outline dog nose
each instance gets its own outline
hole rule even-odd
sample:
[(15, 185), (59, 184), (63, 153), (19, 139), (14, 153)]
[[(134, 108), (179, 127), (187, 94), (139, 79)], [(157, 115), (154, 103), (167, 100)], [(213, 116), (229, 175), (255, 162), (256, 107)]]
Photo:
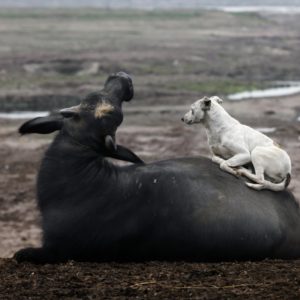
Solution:
[(182, 116), (181, 121), (184, 122), (184, 118)]

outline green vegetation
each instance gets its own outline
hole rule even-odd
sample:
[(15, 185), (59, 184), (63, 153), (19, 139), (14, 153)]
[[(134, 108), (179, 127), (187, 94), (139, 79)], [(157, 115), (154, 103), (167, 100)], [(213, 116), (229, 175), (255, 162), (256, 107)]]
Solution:
[(229, 14), (231, 14), (231, 15), (242, 18), (261, 20), (265, 20), (265, 18), (260, 14), (256, 12), (233, 12)]
[[(7, 91), (26, 90), (40, 88), (44, 89), (53, 88), (63, 89), (69, 87), (79, 88), (80, 85), (91, 84), (95, 85), (102, 84), (106, 77), (102, 75), (85, 75), (81, 76), (56, 74), (39, 76), (40, 75), (32, 75), (22, 76), (14, 74), (14, 76), (4, 77), (0, 77), (0, 87)], [(164, 84), (163, 88), (168, 90), (190, 92), (195, 92), (208, 95), (219, 94), (225, 95), (251, 90), (260, 89), (266, 87), (267, 84), (260, 83), (240, 82), (232, 80), (223, 80), (195, 81), (186, 81), (183, 78), (175, 82), (171, 79)], [(151, 87), (159, 89), (163, 86), (157, 83), (152, 85)], [(164, 73), (166, 70), (163, 65), (160, 70)]]
[(54, 9), (56, 8), (48, 9), (43, 9), (31, 8), (22, 10), (14, 9), (1, 9), (0, 14), (0, 18), (11, 19), (54, 19), (58, 18), (65, 19), (78, 19), (84, 21), (103, 19), (110, 20), (140, 20), (138, 19), (145, 20), (164, 20), (166, 19), (183, 20), (190, 18), (200, 17), (204, 12), (200, 10), (175, 10), (167, 11), (163, 10), (157, 11), (128, 10), (124, 10), (96, 9), (73, 9)]
[(260, 25), (269, 24), (274, 22), (264, 16), (256, 12), (235, 12), (233, 13), (229, 13), (236, 18), (238, 22), (240, 22), (245, 25), (248, 24), (252, 24), (257, 26)]
[(172, 65), (171, 63), (167, 64), (162, 64), (164, 63), (158, 64), (154, 64), (148, 63), (150, 64), (145, 64), (137, 65), (136, 68), (138, 73), (145, 75), (149, 74), (162, 75), (169, 75), (176, 74), (176, 69)]
[(193, 92), (197, 92), (208, 95), (219, 94), (226, 95), (245, 91), (259, 89), (265, 87), (261, 84), (247, 83), (232, 81), (211, 80), (211, 81), (194, 82), (188, 81), (181, 81), (175, 82), (169, 85), (168, 88), (178, 90)]
[[(66, 20), (91, 21), (103, 20), (132, 21), (163, 21), (168, 20), (185, 21), (193, 19), (197, 19), (198, 21), (202, 21), (202, 18), (208, 17), (215, 15), (225, 15), (228, 14), (220, 11), (195, 9), (197, 10), (153, 10), (149, 11), (125, 9), (116, 10), (96, 8), (90, 9), (92, 8), (50, 8), (46, 9), (38, 8), (26, 8), (22, 9), (10, 8), (2, 8), (0, 11), (0, 19), (15, 19), (20, 20), (24, 19), (51, 20), (51, 19), (55, 20), (59, 19)], [(253, 12), (239, 12), (235, 13), (227, 13), (244, 21), (251, 21), (256, 22), (267, 21), (264, 17), (258, 13)]]
[(58, 74), (48, 75), (29, 75), (25, 76), (20, 74), (9, 75), (11, 76), (0, 77), (0, 85), (2, 90), (11, 91), (26, 89), (31, 89), (53, 87), (63, 88), (66, 87), (77, 87), (82, 84), (90, 84), (92, 83), (97, 84), (97, 83), (101, 84), (106, 78), (106, 76), (94, 75), (84, 75), (80, 76), (72, 75), (73, 76), (67, 75)]

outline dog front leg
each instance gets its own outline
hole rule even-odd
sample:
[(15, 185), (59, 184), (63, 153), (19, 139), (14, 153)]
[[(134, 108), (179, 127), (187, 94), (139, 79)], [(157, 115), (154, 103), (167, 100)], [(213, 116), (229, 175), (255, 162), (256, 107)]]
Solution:
[(218, 156), (214, 155), (212, 157), (212, 161), (220, 166), (221, 169), (237, 177), (238, 177), (239, 173), (238, 175), (237, 171), (232, 168), (228, 166), (227, 167), (226, 161), (222, 158)]
[(212, 159), (213, 162), (219, 165), (225, 161), (224, 159), (220, 157), (213, 154)]
[(239, 176), (239, 172), (236, 170), (232, 168), (234, 168), (245, 165), (246, 164), (252, 161), (249, 153), (240, 153), (235, 155), (234, 156), (227, 160), (225, 160), (220, 164), (220, 168), (225, 171), (237, 177)]
[(240, 153), (235, 155), (229, 159), (225, 161), (228, 166), (231, 167), (237, 167), (242, 166), (246, 164), (251, 162), (251, 158), (250, 153), (246, 152), (244, 153)]

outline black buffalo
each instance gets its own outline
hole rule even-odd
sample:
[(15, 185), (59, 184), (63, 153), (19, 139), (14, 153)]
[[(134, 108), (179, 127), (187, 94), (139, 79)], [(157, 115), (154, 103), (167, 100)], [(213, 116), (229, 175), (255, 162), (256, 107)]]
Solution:
[[(222, 171), (207, 158), (180, 158), (145, 164), (141, 163), (122, 167), (109, 162), (106, 157), (113, 157), (136, 162), (142, 162), (130, 150), (106, 141), (108, 136), (112, 136), (116, 129), (113, 125), (120, 112), (112, 110), (100, 118), (95, 118), (95, 108), (97, 102), (86, 110), (84, 100), (75, 112), (68, 114), (65, 109), (61, 114), (65, 117), (57, 123), (53, 118), (46, 117), (29, 121), (20, 128), (21, 133), (40, 132), (59, 130), (58, 134), (44, 156), (38, 176), (38, 204), (42, 215), (43, 243), (41, 248), (29, 248), (21, 250), (14, 255), (18, 261), (29, 261), (37, 263), (53, 263), (71, 259), (83, 261), (130, 261), (163, 260), (215, 261), (228, 260), (255, 260), (267, 258), (281, 258), (288, 259), (300, 257), (300, 211), (292, 194), (287, 191), (280, 192), (262, 191), (258, 192), (247, 188), (243, 182)], [(117, 99), (122, 100), (130, 92), (124, 81), (123, 74), (120, 79), (117, 75)], [(118, 78), (124, 83), (119, 84)]]

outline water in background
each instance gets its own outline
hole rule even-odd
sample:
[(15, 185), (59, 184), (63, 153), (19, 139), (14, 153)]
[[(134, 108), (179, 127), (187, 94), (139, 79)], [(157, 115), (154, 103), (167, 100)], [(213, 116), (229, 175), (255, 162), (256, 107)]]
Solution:
[(218, 7), (217, 9), (227, 12), (236, 13), (250, 12), (257, 13), (261, 12), (266, 13), (287, 14), (299, 14), (300, 12), (300, 6), (293, 6), (295, 7), (287, 6), (231, 6), (227, 7)]
[(295, 12), (299, 10), (300, 4), (299, 0), (284, 0), (286, 1), (278, 0), (190, 0), (186, 1), (178, 0), (42, 0), (0, 0), (0, 6), (15, 7), (97, 7), (109, 9), (118, 9), (122, 8), (129, 9), (142, 9), (146, 10), (163, 9), (196, 9), (207, 8), (228, 10), (233, 12), (266, 11), (273, 11), (279, 13)]
[(279, 86), (275, 87), (259, 90), (246, 91), (229, 95), (226, 97), (230, 100), (234, 100), (236, 101), (246, 99), (274, 97), (279, 97), (291, 95), (295, 94), (300, 93), (300, 82), (279, 82), (275, 84)]
[(0, 119), (8, 119), (12, 120), (17, 119), (32, 119), (32, 118), (48, 116), (49, 114), (49, 112), (41, 111), (35, 111), (37, 112), (29, 111), (23, 111), (21, 112), (7, 112), (9, 113), (0, 112)]

